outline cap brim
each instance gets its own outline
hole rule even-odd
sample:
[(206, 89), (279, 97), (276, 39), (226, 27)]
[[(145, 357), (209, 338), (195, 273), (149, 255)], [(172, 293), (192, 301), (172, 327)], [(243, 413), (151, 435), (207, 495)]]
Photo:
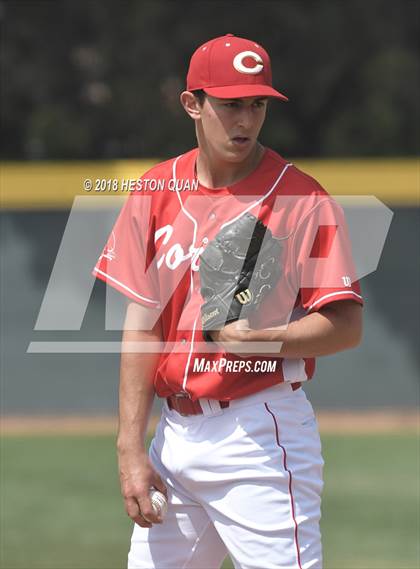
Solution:
[(290, 100), (286, 96), (267, 85), (248, 84), (244, 85), (235, 85), (216, 87), (206, 87), (202, 89), (209, 95), (217, 98), (228, 99), (250, 97), (274, 97), (286, 101)]

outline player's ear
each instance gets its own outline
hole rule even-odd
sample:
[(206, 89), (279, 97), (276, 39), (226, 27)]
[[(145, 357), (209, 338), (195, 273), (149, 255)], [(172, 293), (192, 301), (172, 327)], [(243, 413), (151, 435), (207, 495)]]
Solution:
[(199, 100), (192, 92), (188, 91), (183, 91), (180, 96), (180, 101), (185, 110), (190, 117), (194, 120), (199, 120), (201, 117), (201, 108)]

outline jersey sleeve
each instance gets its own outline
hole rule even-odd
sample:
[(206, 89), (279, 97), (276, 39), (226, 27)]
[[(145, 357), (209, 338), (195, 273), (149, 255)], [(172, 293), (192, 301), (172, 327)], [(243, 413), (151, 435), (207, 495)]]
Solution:
[(160, 302), (160, 297), (155, 257), (156, 252), (153, 237), (153, 222), (150, 214), (151, 206), (151, 198), (142, 194), (131, 194), (121, 210), (113, 229), (93, 271), (94, 276), (102, 280), (129, 298), (149, 308), (159, 308)]
[(329, 196), (320, 196), (315, 205), (299, 224), (294, 241), (295, 265), (297, 286), (300, 296), (300, 304), (308, 312), (315, 311), (332, 302), (349, 299), (363, 305), (361, 292), (352, 256), (351, 243), (343, 210), (336, 201)]

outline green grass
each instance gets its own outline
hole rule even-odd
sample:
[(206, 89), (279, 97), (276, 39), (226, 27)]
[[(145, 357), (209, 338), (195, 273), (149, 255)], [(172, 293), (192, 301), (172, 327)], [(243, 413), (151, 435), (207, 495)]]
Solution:
[[(126, 556), (132, 525), (125, 514), (119, 493), (113, 437), (93, 437), (51, 436), (51, 437), (4, 438), (1, 442), (2, 475), (1, 480), (1, 569), (119, 569), (126, 566)], [(367, 436), (323, 436), (323, 444), (326, 463), (322, 526), (326, 569), (413, 569), (418, 567), (416, 545), (419, 528), (418, 479), (419, 440), (413, 435)], [(228, 561), (224, 567), (231, 567)]]
[(364, 569), (368, 568), (387, 569), (419, 568), (419, 556), (417, 547), (419, 531), (419, 449), (417, 436), (392, 435), (366, 436), (345, 437), (323, 436), (323, 447), (326, 466), (322, 527), (325, 563), (325, 567), (331, 569)]

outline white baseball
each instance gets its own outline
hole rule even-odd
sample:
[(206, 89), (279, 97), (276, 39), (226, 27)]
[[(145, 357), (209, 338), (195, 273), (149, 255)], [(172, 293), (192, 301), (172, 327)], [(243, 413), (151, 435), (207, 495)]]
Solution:
[(149, 493), (153, 509), (155, 514), (162, 520), (166, 514), (168, 506), (167, 501), (165, 495), (156, 489), (152, 488)]

